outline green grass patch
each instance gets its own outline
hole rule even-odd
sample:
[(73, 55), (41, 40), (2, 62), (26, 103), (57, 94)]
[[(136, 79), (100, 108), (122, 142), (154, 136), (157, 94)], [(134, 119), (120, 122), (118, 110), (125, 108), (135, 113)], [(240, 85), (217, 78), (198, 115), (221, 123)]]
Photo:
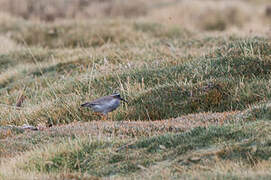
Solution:
[[(192, 59), (176, 65), (171, 64), (165, 67), (157, 66), (149, 66), (128, 69), (123, 72), (110, 72), (105, 75), (96, 71), (90, 73), (88, 67), (94, 67), (104, 60), (99, 56), (93, 58), (84, 56), (62, 62), (42, 68), (38, 68), (24, 72), (30, 75), (19, 82), (11, 76), (12, 81), (4, 81), (3, 88), (0, 92), (2, 94), (12, 94), (7, 97), (3, 96), (1, 100), (14, 104), (22, 86), (26, 87), (25, 94), (28, 98), (28, 107), (35, 106), (39, 106), (36, 110), (29, 113), (20, 112), (8, 117), (4, 112), (2, 117), (7, 120), (1, 122), (5, 124), (7, 121), (18, 124), (25, 122), (36, 124), (40, 122), (58, 124), (67, 123), (75, 121), (87, 121), (99, 118), (91, 113), (91, 110), (83, 109), (79, 108), (80, 103), (105, 95), (109, 94), (116, 90), (121, 90), (122, 95), (129, 100), (129, 104), (124, 109), (120, 109), (112, 115), (114, 120), (157, 120), (175, 117), (191, 113), (212, 111), (219, 112), (237, 110), (243, 110), (254, 104), (270, 98), (270, 87), (269, 83), (271, 62), (269, 49), (270, 45), (266, 40), (259, 38), (253, 38), (242, 40), (238, 39), (224, 45), (205, 56)], [(49, 105), (44, 109), (40, 102), (48, 101)], [(39, 59), (43, 62), (49, 55)], [(70, 75), (71, 77), (62, 78), (63, 75)], [(112, 65), (120, 63), (113, 61)], [(55, 55), (60, 57), (61, 53)]]
[[(243, 159), (248, 164), (253, 166), (255, 162), (269, 158), (271, 150), (270, 145), (270, 136), (265, 136), (264, 132), (270, 130), (270, 125), (262, 121), (245, 124), (235, 124), (219, 126), (211, 126), (207, 128), (199, 127), (187, 132), (174, 134), (167, 134), (154, 137), (144, 138), (137, 141), (131, 144), (125, 141), (100, 141), (81, 139), (76, 139), (67, 143), (56, 145), (59, 147), (54, 149), (45, 149), (40, 152), (34, 153), (30, 160), (25, 163), (24, 168), (29, 170), (50, 173), (55, 172), (59, 173), (64, 171), (74, 173), (74, 172), (87, 173), (91, 175), (102, 177), (115, 175), (119, 174), (124, 175), (137, 171), (142, 167), (146, 167), (162, 160), (172, 160), (177, 159), (181, 156), (187, 155), (192, 152), (213, 147), (217, 147), (226, 145), (228, 148), (218, 154), (218, 157), (222, 159), (235, 160)], [(246, 161), (249, 156), (253, 157), (253, 161)], [(263, 131), (259, 133), (256, 128), (263, 128)], [(262, 139), (264, 143), (257, 143)], [(126, 147), (122, 148), (125, 144), (129, 144)], [(245, 143), (240, 143), (244, 140)]]

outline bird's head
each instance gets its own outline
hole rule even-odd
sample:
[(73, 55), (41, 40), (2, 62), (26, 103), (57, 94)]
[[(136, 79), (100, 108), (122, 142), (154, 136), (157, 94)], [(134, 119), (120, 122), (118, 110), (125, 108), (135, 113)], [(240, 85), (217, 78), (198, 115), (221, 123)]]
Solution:
[(125, 99), (121, 98), (119, 93), (115, 93), (111, 95), (113, 97), (120, 100), (125, 102), (128, 103)]

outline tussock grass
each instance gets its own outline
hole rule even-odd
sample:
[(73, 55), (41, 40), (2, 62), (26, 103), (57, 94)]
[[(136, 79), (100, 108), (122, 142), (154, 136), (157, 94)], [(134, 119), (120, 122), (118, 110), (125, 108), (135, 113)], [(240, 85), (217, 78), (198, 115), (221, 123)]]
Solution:
[[(63, 144), (59, 144), (58, 148), (37, 150), (34, 155), (22, 165), (19, 166), (31, 171), (46, 172), (68, 172), (72, 173), (77, 172), (83, 173), (86, 172), (91, 175), (96, 176), (106, 176), (118, 174), (127, 174), (140, 170), (140, 167), (147, 167), (156, 162), (167, 160), (174, 161), (171, 163), (181, 166), (187, 163), (191, 166), (197, 166), (192, 162), (185, 162), (186, 159), (195, 156), (198, 149), (206, 149), (210, 148), (210, 153), (203, 152), (199, 163), (203, 165), (208, 163), (204, 159), (210, 159), (214, 156), (218, 158), (216, 162), (222, 161), (226, 159), (232, 161), (239, 161), (243, 159), (243, 163), (247, 163), (247, 165), (252, 167), (262, 160), (266, 160), (270, 157), (269, 138), (265, 136), (265, 132), (270, 130), (268, 123), (259, 121), (248, 124), (225, 125), (220, 127), (211, 126), (207, 128), (194, 128), (193, 130), (183, 133), (161, 135), (156, 137), (145, 138), (131, 143), (124, 141), (96, 141), (84, 139), (76, 139)], [(225, 146), (228, 147), (224, 150), (218, 149), (216, 153), (212, 153), (212, 148)], [(255, 143), (256, 139), (264, 139), (265, 143)], [(125, 144), (128, 144), (125, 149), (117, 150)], [(259, 135), (258, 128), (264, 128)], [(200, 151), (196, 156), (200, 156)], [(192, 156), (190, 155), (192, 151)]]
[(102, 2), (98, 0), (92, 1), (77, 0), (73, 1), (69, 1), (61, 0), (56, 2), (51, 0), (45, 1), (39, 1), (25, 0), (23, 1), (13, 0), (10, 1), (0, 0), (1, 10), (10, 14), (23, 17), (25, 19), (39, 20), (51, 22), (59, 19), (63, 19), (68, 18), (68, 19), (77, 18), (86, 18), (109, 17), (131, 17), (144, 16), (147, 12), (147, 3), (143, 1), (131, 2), (127, 3), (127, 2), (120, 0), (116, 1), (108, 0)]
[(109, 42), (120, 44), (124, 42), (128, 42), (132, 43), (134, 39), (140, 38), (130, 27), (128, 23), (126, 28), (126, 26), (120, 26), (120, 22), (97, 23), (93, 24), (85, 22), (78, 23), (72, 22), (64, 22), (61, 24), (55, 24), (51, 25), (43, 24), (30, 24), (24, 28), (16, 32), (16, 31), (12, 34), (12, 38), (21, 43), (25, 43), (29, 45), (33, 45), (46, 47), (51, 48), (77, 47), (101, 46)]
[(248, 109), (238, 116), (237, 117), (244, 120), (245, 121), (254, 121), (258, 119), (267, 120), (267, 121), (270, 120), (270, 101), (262, 103), (252, 106)]
[[(68, 129), (54, 129), (57, 131), (45, 132), (38, 132), (24, 135), (21, 139), (17, 139), (13, 146), (17, 143), (22, 140), (30, 146), (25, 146), (26, 149), (33, 148), (33, 150), (26, 154), (21, 158), (16, 160), (13, 168), (18, 168), (30, 174), (35, 172), (38, 174), (51, 174), (51, 176), (68, 175), (81, 176), (86, 173), (90, 176), (99, 177), (104, 177), (116, 175), (120, 176), (137, 176), (145, 171), (145, 168), (150, 168), (157, 166), (162, 166), (163, 162), (168, 161), (162, 167), (172, 169), (167, 172), (169, 176), (184, 177), (189, 176), (190, 170), (195, 177), (204, 174), (209, 177), (223, 176), (239, 176), (244, 173), (246, 174), (252, 171), (260, 173), (262, 176), (268, 175), (268, 171), (262, 174), (261, 169), (270, 167), (265, 163), (270, 157), (270, 149), (269, 145), (270, 137), (266, 133), (271, 130), (268, 121), (257, 120), (246, 124), (241, 121), (233, 123), (229, 122), (225, 125), (193, 128), (192, 130), (180, 133), (171, 133), (163, 134), (153, 137), (145, 137), (133, 140), (125, 139), (120, 140), (116, 137), (106, 139), (106, 136), (89, 136), (82, 128), (87, 127), (74, 125), (72, 129), (67, 132)], [(209, 168), (208, 174), (203, 168), (196, 173), (192, 171), (200, 167), (204, 166)], [(180, 169), (189, 170), (184, 174), (179, 172)], [(228, 168), (228, 173), (221, 171)], [(250, 169), (245, 172), (242, 168)], [(20, 148), (20, 143), (15, 147)], [(231, 169), (231, 164), (236, 167)]]
[[(89, 69), (103, 60), (98, 57), (93, 57), (83, 56), (77, 59), (72, 58), (63, 62), (62, 52), (57, 54), (54, 50), (42, 51), (44, 55), (38, 51), (32, 50), (19, 56), (14, 56), (23, 62), (24, 59), (36, 62), (52, 61), (51, 65), (42, 67), (42, 63), (29, 71), (20, 71), (35, 79), (25, 79), (24, 86), (30, 87), (25, 90), (25, 95), (30, 98), (29, 108), (35, 107), (36, 110), (15, 112), (15, 116), (4, 116), (10, 122), (18, 122), (15, 124), (20, 124), (24, 122), (38, 124), (38, 123), (55, 124), (68, 123), (74, 121), (97, 119), (97, 116), (90, 115), (86, 110), (78, 108), (83, 96), (85, 96), (90, 93), (96, 94), (96, 97), (111, 93), (115, 90), (119, 89), (126, 98), (130, 101), (129, 106), (124, 107), (127, 110), (115, 113), (113, 119), (118, 120), (126, 119), (137, 120), (154, 120), (175, 117), (186, 114), (198, 112), (215, 111), (219, 112), (235, 110), (242, 110), (246, 108), (251, 104), (262, 101), (270, 96), (269, 91), (270, 57), (270, 43), (263, 39), (255, 38), (234, 40), (230, 43), (226, 44), (204, 56), (190, 60), (188, 56), (186, 62), (175, 65), (168, 64), (166, 67), (148, 66), (128, 69), (124, 72), (108, 73), (108, 75), (102, 76), (96, 71)], [(15, 80), (16, 74), (3, 82), (6, 89), (3, 93), (7, 91), (11, 92), (16, 90), (18, 94), (21, 90)], [(3, 57), (3, 66), (10, 66), (9, 63), (16, 63), (16, 58), (12, 61), (4, 61), (8, 58), (13, 58), (13, 54)], [(76, 76), (68, 79), (62, 79), (61, 76), (66, 74)], [(10, 102), (15, 103), (17, 97), (16, 92)], [(118, 64), (118, 61), (109, 61), (113, 66)], [(44, 100), (49, 103), (45, 103), (46, 108), (39, 102)], [(42, 92), (44, 98), (39, 98)], [(73, 95), (73, 99), (66, 95)], [(59, 59), (57, 64), (54, 59)], [(86, 76), (91, 79), (85, 79)], [(2, 121), (3, 124), (8, 121)], [(36, 53), (28, 53), (34, 51)]]

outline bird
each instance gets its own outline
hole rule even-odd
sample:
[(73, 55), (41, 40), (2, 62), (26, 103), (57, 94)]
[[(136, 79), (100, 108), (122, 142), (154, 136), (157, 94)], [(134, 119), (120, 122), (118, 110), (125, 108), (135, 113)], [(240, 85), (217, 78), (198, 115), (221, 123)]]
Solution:
[(115, 110), (119, 107), (121, 101), (128, 103), (125, 99), (121, 98), (119, 93), (113, 93), (112, 95), (104, 96), (90, 102), (87, 102), (83, 104), (81, 104), (81, 107), (88, 107), (90, 108), (95, 112), (101, 113), (105, 117), (107, 117), (107, 114)]

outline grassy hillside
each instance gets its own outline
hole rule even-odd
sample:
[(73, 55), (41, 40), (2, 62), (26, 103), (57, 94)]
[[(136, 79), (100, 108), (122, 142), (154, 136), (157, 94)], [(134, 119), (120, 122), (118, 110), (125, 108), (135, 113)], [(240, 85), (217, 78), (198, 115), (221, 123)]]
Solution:
[[(166, 1), (160, 0), (153, 3), (141, 1), (132, 2), (108, 1), (38, 1), (34, 3), (30, 0), (16, 1), (0, 0), (0, 39), (3, 45), (0, 45), (0, 179), (97, 179), (101, 178), (130, 179), (198, 179), (243, 179), (256, 178), (269, 179), (271, 175), (270, 169), (271, 143), (270, 129), (271, 65), (270, 16), (267, 1), (237, 1), (235, 7), (226, 1)], [(102, 121), (100, 117), (88, 109), (80, 107), (80, 103), (113, 93), (118, 92), (129, 102), (111, 113), (107, 121)], [(38, 131), (31, 131), (20, 128), (24, 124), (40, 127)], [(22, 107), (15, 107), (20, 102)]]

